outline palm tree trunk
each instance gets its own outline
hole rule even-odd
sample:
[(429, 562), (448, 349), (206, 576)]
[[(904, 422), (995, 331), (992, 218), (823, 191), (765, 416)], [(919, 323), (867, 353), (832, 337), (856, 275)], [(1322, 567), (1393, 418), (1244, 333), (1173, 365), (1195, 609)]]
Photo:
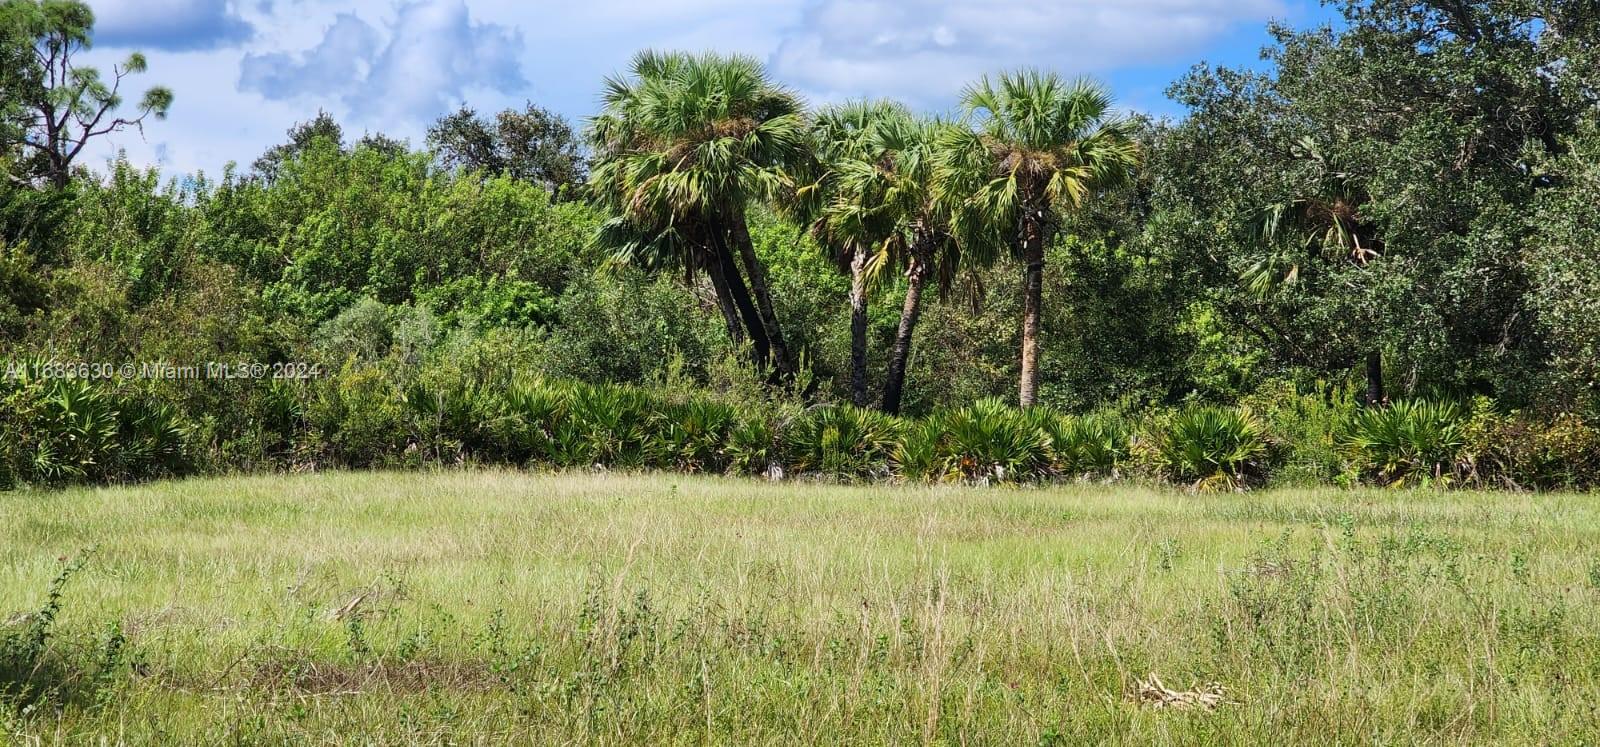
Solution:
[(920, 315), (922, 291), (931, 269), (931, 263), (920, 248), (919, 242), (919, 249), (914, 249), (907, 281), (907, 288), (899, 324), (889, 360), (883, 398), (882, 409), (885, 413), (895, 415), (899, 414), (914, 330)]
[(1022, 336), (1021, 371), (1019, 389), (1019, 403), (1023, 408), (1033, 407), (1037, 402), (1039, 377), (1039, 341), (1041, 329), (1042, 299), (1042, 280), (1044, 264), (1045, 231), (1041, 220), (1030, 216), (1024, 219), (1022, 242), (1022, 254), (1025, 265), (1024, 284), (1024, 310)]
[(704, 258), (704, 268), (713, 288), (718, 307), (724, 318), (730, 340), (737, 346), (741, 346), (747, 337), (721, 264), (714, 255)]
[(858, 246), (853, 253), (850, 267), (851, 275), (850, 305), (851, 309), (851, 369), (850, 376), (853, 405), (865, 408), (868, 404), (867, 365), (867, 284), (866, 271), (867, 255), (865, 249)]
[(750, 297), (739, 271), (727, 249), (724, 245), (716, 248), (713, 262), (717, 267), (717, 272), (723, 276), (730, 296), (753, 345), (752, 355), (757, 366), (764, 369), (770, 362), (772, 353), (771, 342), (764, 325)]
[(1386, 399), (1383, 377), (1382, 359), (1379, 351), (1374, 350), (1367, 354), (1365, 363), (1367, 380), (1366, 401), (1369, 406), (1380, 406)]
[(793, 358), (785, 342), (772, 304), (769, 285), (764, 265), (754, 251), (753, 242), (749, 233), (743, 206), (735, 205), (729, 212), (729, 226), (732, 242), (737, 250), (749, 280), (750, 290), (770, 344), (771, 352), (780, 373), (784, 378), (792, 377), (796, 370)]

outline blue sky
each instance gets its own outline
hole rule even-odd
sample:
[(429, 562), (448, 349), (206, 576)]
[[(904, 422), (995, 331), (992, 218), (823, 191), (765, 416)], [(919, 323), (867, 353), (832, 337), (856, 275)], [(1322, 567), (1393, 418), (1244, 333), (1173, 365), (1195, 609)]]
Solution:
[(533, 0), (88, 0), (99, 18), (90, 63), (109, 66), (137, 48), (149, 58), (149, 71), (139, 83), (159, 82), (176, 90), (170, 119), (108, 139), (90, 165), (97, 168), (120, 148), (135, 162), (174, 172), (217, 172), (230, 160), (246, 165), (294, 124), (324, 109), (334, 114), (351, 134), (374, 130), (419, 143), (429, 122), (464, 103), (486, 112), (534, 101), (579, 122), (594, 111), (603, 76), (623, 70), (634, 51), (645, 47), (749, 53), (766, 62), (774, 76), (816, 103), (866, 96), (898, 98), (927, 111), (946, 111), (963, 83), (989, 71), (1027, 65), (1098, 77), (1110, 84), (1125, 108), (1161, 114), (1179, 113), (1162, 91), (1194, 63), (1254, 65), (1271, 18), (1306, 27), (1331, 17), (1315, 0)]

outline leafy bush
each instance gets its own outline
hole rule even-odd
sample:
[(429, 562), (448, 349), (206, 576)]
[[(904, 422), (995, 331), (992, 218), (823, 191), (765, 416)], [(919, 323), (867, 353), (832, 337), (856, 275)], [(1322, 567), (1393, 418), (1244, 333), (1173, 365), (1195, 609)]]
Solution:
[(576, 387), (570, 404), (569, 416), (576, 431), (571, 442), (559, 457), (560, 463), (572, 466), (593, 466), (639, 468), (647, 466), (647, 444), (655, 422), (654, 403), (642, 390), (629, 386), (606, 384)]
[(548, 323), (555, 319), (556, 300), (544, 286), (532, 281), (496, 278), (463, 277), (418, 293), (419, 301), (440, 312), (447, 323), (454, 324), (465, 322), (517, 328), (525, 328)]
[(910, 480), (935, 481), (942, 479), (945, 475), (944, 463), (941, 454), (941, 443), (944, 433), (944, 424), (938, 416), (931, 416), (922, 420), (908, 423), (904, 433), (894, 452), (893, 461), (901, 478)]
[(139, 391), (120, 390), (107, 383), (81, 378), (36, 378), (33, 366), (44, 361), (15, 361), (14, 377), (0, 379), (0, 488), (11, 488), (21, 484), (57, 485), (78, 482), (121, 482), (184, 474), (193, 469), (189, 437), (192, 428), (172, 406)]
[(44, 274), (37, 269), (33, 258), (15, 247), (7, 245), (4, 238), (0, 236), (0, 339), (14, 339), (21, 336), (29, 322), (50, 305), (52, 298), (52, 289)]
[(101, 481), (114, 476), (115, 450), (119, 427), (116, 403), (104, 391), (88, 380), (63, 380), (45, 381), (39, 411), (40, 440), (34, 463), (39, 476), (47, 482), (84, 480)]
[(1362, 476), (1392, 487), (1423, 485), (1447, 485), (1452, 481), (1458, 456), (1463, 445), (1463, 419), (1459, 408), (1454, 403), (1429, 401), (1401, 401), (1382, 407), (1373, 407), (1358, 412), (1351, 420), (1342, 441), (1349, 457)]
[(118, 412), (117, 455), (117, 474), (129, 478), (154, 478), (180, 475), (190, 471), (190, 457), (187, 440), (190, 429), (174, 406), (147, 396), (136, 396), (126, 400)]
[(1471, 414), (1462, 426), (1462, 446), (1457, 463), (1457, 473), (1465, 482), (1484, 487), (1559, 489), (1587, 489), (1600, 485), (1600, 432), (1575, 414), (1563, 412), (1550, 419), (1519, 412), (1504, 414), (1497, 411), (1492, 400), (1481, 397), (1476, 400)]
[(1035, 408), (1029, 413), (1049, 437), (1055, 472), (1067, 476), (1084, 476), (1089, 475), (1116, 476), (1129, 455), (1129, 446), (1132, 433), (1125, 419), (1113, 414), (1098, 414), (1082, 416), (1062, 416), (1043, 408)]
[(700, 308), (694, 294), (669, 277), (648, 278), (633, 268), (578, 278), (560, 298), (556, 312), (561, 321), (541, 347), (537, 367), (544, 375), (594, 383), (611, 382), (640, 384), (661, 378), (671, 365), (686, 365), (696, 377), (706, 377), (709, 366), (731, 349), (725, 330)]
[(316, 335), (320, 345), (336, 359), (352, 356), (361, 361), (373, 361), (381, 358), (387, 353), (393, 342), (392, 310), (384, 304), (372, 298), (363, 298), (346, 308), (333, 318), (321, 324)]
[(519, 379), (510, 384), (497, 399), (490, 399), (482, 409), (484, 421), (493, 439), (484, 454), (487, 459), (521, 465), (537, 461), (560, 463), (571, 463), (576, 461), (579, 448), (576, 429), (569, 415), (572, 399), (572, 389), (537, 380)]
[[(259, 470), (290, 466), (297, 457), (296, 445), (305, 428), (306, 381), (272, 380), (265, 382), (240, 382), (234, 389), (233, 412), (223, 415), (208, 412), (199, 422), (201, 443), (213, 443), (208, 452), (197, 456), (207, 459), (206, 469)], [(232, 423), (218, 423), (223, 417)]]
[(494, 439), (486, 434), (482, 425), (487, 414), (494, 411), (493, 407), (486, 408), (485, 403), (492, 395), (472, 382), (454, 380), (435, 382), (420, 380), (411, 384), (402, 397), (409, 418), (412, 445), (433, 462), (448, 463), (463, 461), (469, 452), (492, 451)]
[(771, 474), (774, 465), (779, 464), (777, 438), (779, 430), (774, 416), (771, 412), (759, 409), (753, 409), (742, 414), (729, 432), (724, 452), (728, 469), (733, 473), (747, 475)]
[(1035, 418), (997, 399), (987, 398), (968, 407), (936, 413), (910, 432), (899, 450), (901, 456), (910, 466), (902, 465), (902, 473), (933, 480), (966, 480), (1023, 481), (1037, 479), (1049, 470), (1051, 463), (1051, 438)]
[(687, 472), (720, 472), (726, 469), (728, 458), (727, 448), (729, 436), (739, 421), (735, 408), (721, 403), (695, 399), (677, 402), (665, 402), (654, 414), (653, 428), (646, 442), (650, 465), (657, 467)]
[(878, 412), (845, 405), (818, 406), (800, 415), (785, 428), (781, 436), (789, 466), (794, 472), (817, 474), (840, 479), (854, 479), (886, 476), (889, 472), (889, 463), (898, 446), (903, 430), (903, 423), (898, 419)]
[(380, 367), (350, 363), (339, 375), (316, 382), (305, 409), (307, 423), (311, 430), (301, 447), (313, 461), (326, 460), (334, 464), (352, 467), (369, 467), (390, 465), (398, 462), (406, 447), (409, 434), (402, 399), (393, 382)]
[(1287, 381), (1279, 381), (1261, 387), (1241, 400), (1241, 406), (1256, 414), (1270, 438), (1269, 447), (1273, 481), (1280, 484), (1301, 485), (1327, 484), (1336, 481), (1344, 470), (1345, 458), (1338, 437), (1356, 410), (1354, 389), (1350, 387), (1328, 387), (1317, 381), (1314, 392), (1306, 393)]
[(1161, 425), (1153, 440), (1158, 465), (1172, 480), (1190, 484), (1197, 490), (1235, 489), (1243, 486), (1246, 480), (1260, 474), (1267, 451), (1267, 443), (1262, 426), (1251, 413), (1243, 409), (1200, 406), (1181, 411)]

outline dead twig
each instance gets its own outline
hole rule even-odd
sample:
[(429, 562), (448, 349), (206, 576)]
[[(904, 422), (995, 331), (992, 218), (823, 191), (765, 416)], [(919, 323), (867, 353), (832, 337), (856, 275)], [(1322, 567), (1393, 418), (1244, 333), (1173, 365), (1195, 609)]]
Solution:
[(1221, 684), (1213, 682), (1187, 691), (1176, 691), (1168, 688), (1161, 682), (1156, 674), (1152, 673), (1137, 684), (1130, 698), (1141, 704), (1156, 708), (1171, 708), (1181, 710), (1199, 708), (1207, 711), (1211, 711), (1229, 702), (1226, 698), (1225, 690)]

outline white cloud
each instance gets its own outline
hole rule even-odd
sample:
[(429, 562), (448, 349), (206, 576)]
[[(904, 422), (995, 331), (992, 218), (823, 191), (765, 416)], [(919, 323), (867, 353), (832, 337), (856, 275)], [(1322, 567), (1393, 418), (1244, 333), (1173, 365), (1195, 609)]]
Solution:
[(774, 74), (823, 98), (894, 94), (921, 103), (947, 99), (951, 91), (985, 73), (1020, 66), (1051, 67), (1067, 73), (1101, 73), (1119, 68), (1165, 62), (1193, 54), (1241, 23), (1257, 23), (1283, 10), (1278, 0), (994, 0), (817, 0), (808, 7), (799, 26), (788, 35), (773, 55)]
[[(485, 112), (534, 100), (579, 122), (597, 109), (602, 77), (625, 70), (634, 52), (645, 47), (746, 53), (770, 62), (774, 76), (817, 102), (859, 96), (889, 96), (930, 110), (948, 106), (961, 86), (988, 72), (1027, 65), (1113, 77), (1129, 105), (1161, 106), (1161, 88), (1195, 59), (1259, 42), (1265, 19), (1316, 6), (1315, 0), (90, 0), (100, 17), (101, 42), (84, 62), (108, 66), (127, 54), (104, 39), (146, 38), (163, 28), (188, 29), (194, 41), (146, 42), (151, 71), (138, 82), (168, 84), (178, 97), (169, 119), (106, 141), (102, 156), (124, 146), (137, 163), (169, 159), (171, 169), (216, 172), (228, 159), (246, 163), (283, 138), (286, 128), (325, 109), (336, 115), (352, 138), (373, 130), (418, 142), (431, 120), (463, 101)], [(242, 36), (230, 18), (254, 32)]]
[(113, 47), (139, 46), (165, 50), (198, 50), (232, 46), (251, 38), (254, 32), (251, 24), (244, 20), (232, 0), (93, 0), (90, 4), (96, 16), (95, 39), (97, 44)]
[(353, 14), (340, 14), (315, 47), (298, 55), (281, 52), (245, 55), (240, 64), (239, 88), (256, 92), (269, 99), (284, 100), (303, 96), (353, 96), (359, 93), (362, 84), (369, 74), (372, 60), (381, 48), (382, 39), (377, 30)]
[(245, 55), (240, 64), (239, 88), (275, 100), (340, 98), (356, 119), (374, 122), (413, 121), (437, 116), (459, 101), (467, 90), (475, 87), (508, 93), (525, 87), (519, 60), (523, 42), (518, 32), (502, 25), (474, 22), (464, 0), (423, 0), (399, 6), (384, 34), (355, 14), (340, 14), (313, 48), (298, 54), (279, 52)]

